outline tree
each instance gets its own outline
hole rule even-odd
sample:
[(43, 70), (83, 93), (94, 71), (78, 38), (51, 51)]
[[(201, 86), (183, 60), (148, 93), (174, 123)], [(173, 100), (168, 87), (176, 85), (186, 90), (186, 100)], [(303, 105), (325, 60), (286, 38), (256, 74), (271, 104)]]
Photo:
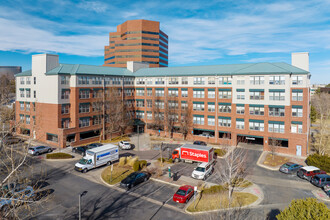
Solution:
[(268, 140), (268, 146), (270, 150), (272, 157), (273, 161), (274, 159), (275, 153), (277, 152), (278, 148), (282, 145), (282, 141), (277, 139), (273, 137), (270, 137)]
[(165, 122), (164, 111), (164, 101), (157, 97), (154, 101), (154, 102), (152, 110), (154, 118), (153, 117), (153, 121), (152, 128), (155, 130), (164, 130), (165, 126)]
[(173, 138), (174, 128), (175, 130), (175, 124), (178, 123), (178, 115), (179, 111), (178, 106), (178, 100), (177, 96), (173, 95), (168, 95), (165, 104), (165, 112), (164, 110), (165, 116), (165, 123), (167, 131), (170, 132), (170, 137)]
[(315, 108), (316, 111), (319, 117), (319, 121), (316, 135), (314, 135), (314, 142), (312, 146), (317, 153), (323, 155), (330, 152), (330, 140), (329, 136), (330, 132), (330, 129), (328, 121), (330, 120), (330, 94), (324, 93), (322, 93), (318, 95), (314, 95), (312, 99), (312, 104)]
[(285, 209), (279, 214), (275, 217), (279, 220), (293, 220), (298, 219), (313, 220), (317, 219), (318, 220), (325, 220), (330, 219), (330, 211), (325, 204), (317, 201), (317, 199), (313, 198), (308, 198), (306, 199), (302, 199), (292, 200), (292, 201), (289, 206)]
[(193, 125), (193, 118), (192, 109), (191, 105), (189, 105), (185, 108), (181, 108), (181, 112), (180, 127), (180, 133), (182, 133), (184, 138), (185, 141), (186, 139), (188, 134), (192, 131)]
[(315, 123), (318, 116), (318, 114), (314, 106), (312, 105), (311, 104), (311, 108), (310, 111), (311, 109), (310, 115), (311, 119), (311, 123)]
[(104, 116), (106, 123), (106, 127), (105, 129), (107, 134), (110, 134), (110, 138), (111, 140), (113, 134), (119, 132), (120, 128), (119, 123), (122, 118), (122, 116), (124, 104), (120, 93), (120, 89), (114, 88), (107, 88), (105, 92), (105, 101), (104, 105), (105, 111), (104, 109), (105, 114)]

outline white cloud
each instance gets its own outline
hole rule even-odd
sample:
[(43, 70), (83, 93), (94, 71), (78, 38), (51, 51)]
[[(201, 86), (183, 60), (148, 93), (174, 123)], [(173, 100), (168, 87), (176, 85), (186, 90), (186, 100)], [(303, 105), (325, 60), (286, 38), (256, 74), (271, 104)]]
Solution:
[(108, 5), (105, 3), (97, 1), (87, 1), (85, 0), (81, 2), (77, 5), (80, 8), (87, 10), (93, 11), (97, 13), (101, 13), (107, 11), (108, 9)]

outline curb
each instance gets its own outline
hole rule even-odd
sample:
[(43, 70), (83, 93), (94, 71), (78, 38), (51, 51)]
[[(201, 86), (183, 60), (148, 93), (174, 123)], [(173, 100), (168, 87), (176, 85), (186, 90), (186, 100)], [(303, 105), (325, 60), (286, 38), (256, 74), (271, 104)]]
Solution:
[(257, 166), (270, 170), (274, 171), (278, 171), (279, 168), (272, 168), (262, 164), (260, 162), (264, 155), (264, 154), (269, 153), (264, 151), (260, 156), (256, 164), (257, 164)]
[(181, 185), (169, 182), (162, 180), (152, 177), (150, 179), (157, 182), (161, 182), (162, 183), (171, 185), (176, 187), (180, 187)]

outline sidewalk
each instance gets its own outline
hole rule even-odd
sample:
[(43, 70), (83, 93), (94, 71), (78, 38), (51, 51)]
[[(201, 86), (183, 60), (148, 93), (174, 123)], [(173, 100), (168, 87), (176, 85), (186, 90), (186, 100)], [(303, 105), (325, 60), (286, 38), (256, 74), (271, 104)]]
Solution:
[[(270, 152), (264, 151), (260, 156), (257, 162), (257, 165), (260, 167), (271, 170), (279, 170), (279, 169), (282, 164), (277, 166), (273, 166), (265, 165), (264, 162), (266, 158), (267, 155), (271, 153)], [(300, 157), (289, 155), (277, 153), (275, 154), (281, 156), (288, 158), (289, 159), (288, 162), (291, 162), (303, 165), (304, 166), (306, 166), (305, 159), (306, 161), (306, 157)]]

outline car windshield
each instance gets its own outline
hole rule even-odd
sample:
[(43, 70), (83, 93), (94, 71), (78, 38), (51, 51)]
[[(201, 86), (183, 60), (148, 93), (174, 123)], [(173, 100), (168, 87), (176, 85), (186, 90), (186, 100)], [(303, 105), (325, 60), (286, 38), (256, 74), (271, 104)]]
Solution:
[(313, 177), (315, 178), (315, 180), (319, 181), (321, 179), (317, 176)]
[(87, 164), (88, 160), (84, 159), (81, 159), (79, 162), (79, 163), (84, 165)]
[(287, 167), (286, 168), (291, 166), (292, 164), (287, 163), (283, 165), (283, 167)]
[(194, 170), (198, 171), (203, 172), (205, 171), (205, 168), (199, 167), (198, 167)]
[(126, 177), (126, 180), (130, 181), (135, 179), (138, 174), (137, 173), (134, 173), (130, 174), (130, 175)]
[(176, 193), (176, 194), (181, 196), (185, 196), (186, 192), (185, 190), (179, 189)]

